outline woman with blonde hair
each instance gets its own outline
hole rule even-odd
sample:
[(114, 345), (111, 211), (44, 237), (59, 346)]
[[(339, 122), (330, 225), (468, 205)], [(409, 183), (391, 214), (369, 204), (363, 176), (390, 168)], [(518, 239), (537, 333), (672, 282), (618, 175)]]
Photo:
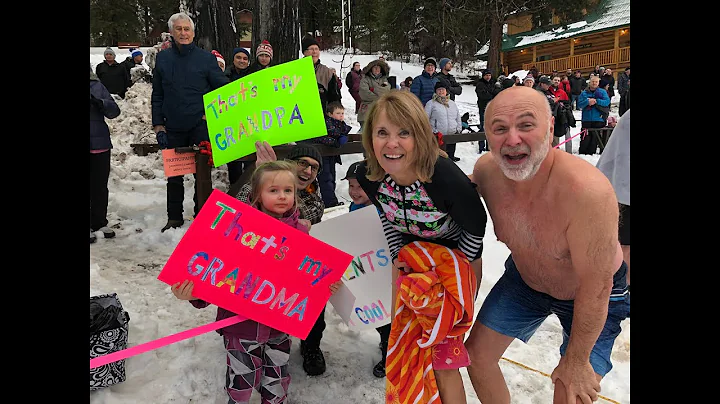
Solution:
[[(378, 98), (368, 112), (362, 134), (362, 140), (367, 159), (358, 166), (357, 179), (369, 198), (382, 214), (381, 219), (393, 262), (392, 287), (393, 305), (396, 301), (397, 293), (396, 283), (400, 269), (406, 270), (406, 264), (398, 261), (398, 253), (402, 247), (415, 241), (428, 241), (459, 251), (470, 261), (479, 285), (481, 273), (481, 256), (487, 219), (485, 209), (473, 184), (465, 173), (440, 150), (424, 109), (418, 98), (410, 92), (400, 91), (390, 91)], [(468, 364), (448, 368), (434, 362), (433, 367), (442, 368), (434, 371), (442, 402), (465, 403), (465, 394), (459, 368)]]

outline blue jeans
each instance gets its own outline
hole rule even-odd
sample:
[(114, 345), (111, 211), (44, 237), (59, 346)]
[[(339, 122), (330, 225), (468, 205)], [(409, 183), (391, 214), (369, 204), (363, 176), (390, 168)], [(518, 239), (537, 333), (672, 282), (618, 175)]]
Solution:
[(574, 110), (579, 110), (581, 109), (577, 108), (577, 100), (579, 96), (580, 95), (571, 94), (571, 108), (576, 109)]
[[(522, 279), (510, 254), (505, 263), (505, 272), (492, 289), (485, 300), (478, 315), (478, 320), (484, 325), (502, 334), (519, 339), (526, 343), (546, 318), (551, 314), (555, 314), (560, 321), (563, 331), (563, 341), (560, 347), (561, 356), (565, 354), (571, 330), (574, 308), (574, 300), (559, 300), (530, 288)], [(613, 287), (608, 304), (608, 315), (604, 326), (590, 356), (590, 362), (595, 372), (603, 377), (612, 369), (611, 352), (616, 338), (621, 331), (620, 322), (629, 316), (630, 300), (627, 288), (626, 277), (627, 267), (624, 261), (614, 276)]]

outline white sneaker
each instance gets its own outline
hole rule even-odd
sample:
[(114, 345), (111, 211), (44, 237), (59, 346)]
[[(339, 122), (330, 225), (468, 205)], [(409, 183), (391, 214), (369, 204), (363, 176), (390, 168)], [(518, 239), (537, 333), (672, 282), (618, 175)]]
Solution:
[(106, 238), (107, 239), (115, 237), (115, 233), (113, 230), (106, 226), (105, 226), (97, 230), (102, 232), (105, 239)]
[(96, 242), (97, 238), (91, 228), (90, 230), (90, 242), (91, 244)]

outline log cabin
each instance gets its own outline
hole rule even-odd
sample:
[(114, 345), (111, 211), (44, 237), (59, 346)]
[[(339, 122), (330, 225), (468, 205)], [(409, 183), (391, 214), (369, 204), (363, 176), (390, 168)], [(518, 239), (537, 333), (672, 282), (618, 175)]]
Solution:
[[(630, 0), (599, 0), (591, 10), (585, 10), (585, 19), (564, 25), (554, 14), (550, 25), (533, 29), (533, 15), (529, 13), (516, 13), (506, 19), (506, 31), (503, 35), (500, 57), (500, 64), (504, 72), (511, 74), (519, 70), (530, 70), (533, 66), (542, 74), (548, 74), (555, 70), (562, 73), (568, 69), (580, 70), (585, 78), (598, 65), (611, 68), (616, 79), (630, 64)], [(476, 53), (480, 60), (487, 60), (489, 42)]]

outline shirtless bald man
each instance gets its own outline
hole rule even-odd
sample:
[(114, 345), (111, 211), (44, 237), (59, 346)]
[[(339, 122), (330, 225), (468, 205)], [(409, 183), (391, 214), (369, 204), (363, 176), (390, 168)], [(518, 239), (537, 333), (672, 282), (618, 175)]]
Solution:
[(498, 240), (506, 244), (511, 252), (505, 263), (505, 271), (484, 301), (466, 344), (471, 358), (468, 372), (478, 397), (483, 404), (510, 403), (510, 395), (499, 365), (500, 358), (515, 337), (526, 342), (550, 314), (557, 314), (563, 329), (563, 341), (560, 347), (561, 360), (551, 375), (555, 384), (554, 403), (590, 403), (597, 400), (601, 379), (613, 368), (610, 359), (614, 340), (621, 331), (620, 323), (628, 315), (626, 268), (618, 238), (618, 203), (611, 184), (601, 172), (583, 159), (551, 147), (554, 122), (549, 106), (543, 94), (528, 87), (512, 87), (501, 92), (489, 103), (485, 112), (486, 133), (491, 152), (479, 158), (474, 168), (473, 179), (488, 208)]

